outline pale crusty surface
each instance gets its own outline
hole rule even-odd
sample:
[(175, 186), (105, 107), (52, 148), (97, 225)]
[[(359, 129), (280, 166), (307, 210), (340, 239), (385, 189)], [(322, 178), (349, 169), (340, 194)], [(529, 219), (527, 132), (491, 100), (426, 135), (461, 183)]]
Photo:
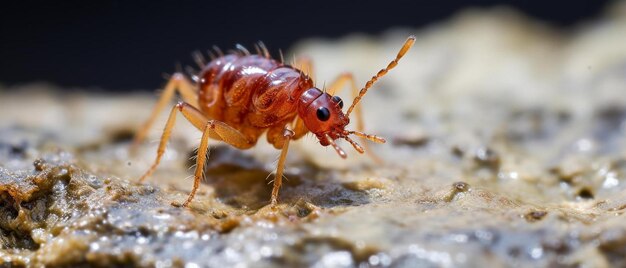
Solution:
[[(165, 160), (146, 186), (134, 183), (155, 157), (156, 141), (143, 144), (135, 157), (128, 154), (129, 136), (148, 117), (155, 95), (64, 94), (45, 84), (0, 89), (0, 260), (14, 265), (43, 266), (114, 265), (175, 267), (286, 266), (341, 267), (483, 267), (626, 266), (626, 243), (626, 59), (626, 4), (615, 4), (603, 16), (572, 29), (555, 29), (505, 9), (467, 11), (447, 21), (419, 30), (398, 30), (373, 39), (354, 35), (337, 41), (309, 40), (296, 45), (295, 54), (314, 58), (317, 85), (328, 84), (342, 71), (353, 71), (360, 85), (392, 58), (408, 35), (416, 34), (416, 44), (394, 71), (380, 81), (363, 100), (367, 132), (387, 137), (388, 144), (371, 146), (386, 162), (377, 165), (342, 142), (350, 158), (343, 160), (309, 136), (292, 145), (279, 209), (272, 211), (267, 206), (271, 187), (267, 180), (279, 152), (262, 142), (250, 151), (237, 151), (214, 141), (206, 180), (190, 210), (170, 205), (183, 200), (191, 187), (189, 158), (201, 135), (180, 116)], [(153, 130), (150, 140), (157, 140), (164, 121), (164, 115)], [(349, 105), (349, 89), (340, 94)]]

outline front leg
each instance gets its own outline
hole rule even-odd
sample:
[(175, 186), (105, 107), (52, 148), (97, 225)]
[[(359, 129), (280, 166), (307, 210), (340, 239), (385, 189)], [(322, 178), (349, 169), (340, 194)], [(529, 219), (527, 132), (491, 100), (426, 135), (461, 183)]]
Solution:
[(271, 195), (271, 206), (274, 207), (277, 205), (278, 199), (279, 190), (282, 184), (282, 179), (284, 170), (284, 166), (286, 159), (287, 154), (290, 140), (294, 137), (294, 132), (286, 126), (285, 127), (282, 135), (284, 140), (277, 166), (276, 170), (276, 174), (274, 179), (272, 192)]

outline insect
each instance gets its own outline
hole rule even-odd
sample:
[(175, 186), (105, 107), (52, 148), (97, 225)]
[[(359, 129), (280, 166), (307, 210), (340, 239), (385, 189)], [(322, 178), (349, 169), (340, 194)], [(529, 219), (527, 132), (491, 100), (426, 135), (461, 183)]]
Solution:
[[(149, 129), (162, 109), (166, 107), (177, 91), (183, 100), (172, 107), (160, 140), (155, 161), (140, 179), (141, 183), (152, 174), (159, 165), (175, 122), (178, 111), (194, 126), (203, 133), (197, 154), (193, 188), (183, 206), (187, 207), (193, 199), (201, 181), (210, 139), (220, 140), (238, 149), (248, 149), (254, 146), (262, 134), (266, 133), (267, 141), (281, 151), (275, 173), (270, 203), (274, 207), (278, 201), (278, 195), (282, 182), (284, 166), (290, 141), (298, 139), (310, 132), (316, 136), (322, 146), (332, 146), (341, 158), (347, 158), (345, 151), (336, 144), (336, 139), (345, 139), (360, 153), (364, 152), (368, 145), (361, 146), (348, 135), (354, 135), (362, 139), (384, 144), (384, 138), (364, 133), (361, 113), (356, 105), (376, 81), (397, 65), (400, 60), (415, 42), (415, 36), (410, 36), (392, 61), (369, 80), (362, 89), (358, 90), (353, 76), (349, 73), (342, 74), (331, 84), (328, 91), (323, 91), (314, 86), (310, 73), (312, 68), (310, 61), (303, 61), (296, 65), (299, 69), (272, 58), (266, 47), (261, 43), (256, 46), (257, 54), (253, 54), (241, 45), (237, 45), (237, 49), (226, 55), (215, 47), (216, 56), (210, 52), (211, 61), (207, 63), (200, 53), (193, 54), (196, 62), (202, 69), (198, 75), (192, 76), (193, 83), (179, 72), (172, 75), (149, 118), (136, 134), (132, 147), (136, 147), (145, 137)], [(343, 101), (337, 96), (330, 95), (342, 89), (349, 81), (354, 99), (344, 115), (343, 110)], [(356, 114), (356, 130), (346, 130), (352, 111)], [(301, 69), (310, 70), (308, 74)]]

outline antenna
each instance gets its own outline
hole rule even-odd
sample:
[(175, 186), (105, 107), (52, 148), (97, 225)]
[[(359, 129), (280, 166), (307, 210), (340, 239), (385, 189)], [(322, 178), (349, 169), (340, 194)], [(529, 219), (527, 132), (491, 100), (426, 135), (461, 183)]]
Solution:
[(398, 62), (413, 45), (416, 39), (414, 35), (410, 35), (398, 53), (395, 59), (390, 62), (385, 68), (380, 70), (376, 75), (372, 77), (360, 91), (358, 96), (353, 100), (353, 102), (346, 112), (346, 116), (349, 117), (349, 115), (352, 111), (356, 105), (367, 92), (370, 87), (380, 78), (387, 74), (387, 72), (397, 66)]

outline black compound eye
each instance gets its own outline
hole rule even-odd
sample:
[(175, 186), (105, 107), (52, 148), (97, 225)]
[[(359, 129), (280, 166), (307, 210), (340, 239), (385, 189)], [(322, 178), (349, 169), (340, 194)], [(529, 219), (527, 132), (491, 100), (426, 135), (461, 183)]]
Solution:
[(342, 99), (338, 96), (333, 96), (332, 99), (332, 101), (336, 102), (337, 104), (338, 102), (339, 107), (342, 108), (343, 108), (343, 103)]
[(316, 114), (318, 119), (322, 121), (327, 121), (330, 117), (330, 113), (328, 109), (324, 107), (321, 107), (317, 109)]

